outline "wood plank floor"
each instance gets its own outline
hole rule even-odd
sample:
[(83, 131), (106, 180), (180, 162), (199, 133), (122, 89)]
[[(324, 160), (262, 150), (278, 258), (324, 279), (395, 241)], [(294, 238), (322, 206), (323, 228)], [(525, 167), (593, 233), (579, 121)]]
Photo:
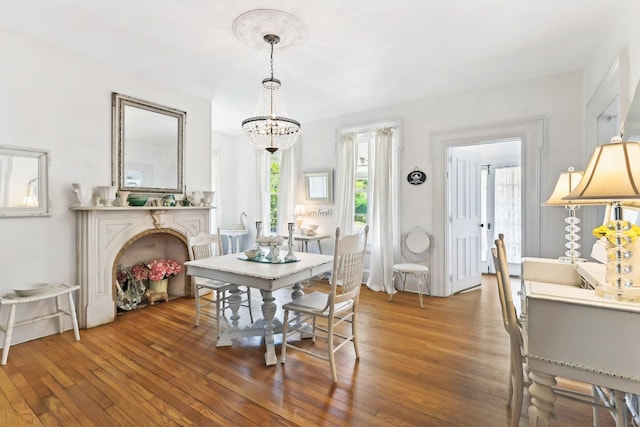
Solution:
[[(0, 426), (38, 425), (51, 426), (217, 426), (507, 426), (510, 413), (506, 405), (508, 366), (508, 338), (501, 324), (499, 304), (493, 276), (486, 276), (481, 288), (448, 298), (425, 298), (425, 309), (419, 309), (417, 294), (401, 293), (388, 303), (386, 294), (372, 292), (363, 286), (359, 324), (361, 359), (356, 362), (352, 348), (346, 347), (337, 354), (339, 383), (332, 386), (328, 363), (294, 351), (288, 352), (286, 365), (265, 367), (263, 357), (264, 349), (259, 339), (244, 339), (231, 347), (215, 348), (215, 320), (204, 317), (199, 327), (194, 327), (193, 299), (183, 298), (142, 308), (121, 316), (114, 323), (81, 331), (81, 341), (75, 342), (71, 331), (12, 346), (7, 366), (0, 367)], [(565, 426), (590, 426), (592, 421), (590, 407), (563, 401), (558, 405), (558, 422)], [(601, 426), (614, 426), (612, 419), (605, 413), (601, 418)], [(278, 303), (288, 300), (287, 291), (277, 293)], [(312, 282), (311, 288), (324, 288), (326, 282)], [(526, 407), (520, 425), (527, 426)], [(259, 315), (259, 300), (254, 311)]]

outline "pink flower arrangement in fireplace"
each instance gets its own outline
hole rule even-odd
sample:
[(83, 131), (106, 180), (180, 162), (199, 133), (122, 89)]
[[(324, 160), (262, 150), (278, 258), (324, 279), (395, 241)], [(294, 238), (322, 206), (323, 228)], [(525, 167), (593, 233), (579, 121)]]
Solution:
[(130, 272), (134, 279), (140, 281), (149, 279), (149, 270), (145, 263), (138, 263), (140, 264), (136, 264), (130, 268)]
[(177, 262), (173, 260), (168, 259), (164, 260), (154, 260), (146, 264), (146, 266), (148, 269), (148, 280), (158, 281), (172, 276), (175, 276), (181, 272), (182, 266)]

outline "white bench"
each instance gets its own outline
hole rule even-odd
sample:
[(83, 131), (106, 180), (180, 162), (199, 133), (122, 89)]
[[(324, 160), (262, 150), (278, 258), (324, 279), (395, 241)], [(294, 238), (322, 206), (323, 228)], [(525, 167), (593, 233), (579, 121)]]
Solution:
[[(0, 325), (0, 329), (5, 333), (5, 337), (2, 354), (1, 365), (6, 365), (14, 327), (28, 324), (47, 319), (59, 317), (59, 332), (63, 333), (63, 321), (61, 316), (66, 315), (71, 317), (74, 332), (76, 341), (80, 340), (77, 318), (72, 293), (80, 287), (63, 284), (58, 284), (36, 295), (30, 296), (22, 297), (14, 293), (7, 294), (0, 297), (0, 307), (5, 305), (10, 306), (9, 316), (6, 326)], [(35, 317), (25, 320), (19, 322), (15, 322), (16, 305), (49, 299), (55, 298), (56, 309), (55, 312)], [(61, 297), (66, 294), (68, 297), (68, 310), (61, 308)]]

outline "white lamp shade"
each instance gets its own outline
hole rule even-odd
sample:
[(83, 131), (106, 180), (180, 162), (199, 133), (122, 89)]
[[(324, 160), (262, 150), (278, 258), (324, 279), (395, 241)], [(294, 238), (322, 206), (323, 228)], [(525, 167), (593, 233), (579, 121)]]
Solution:
[(640, 143), (633, 141), (625, 141), (606, 144), (597, 147), (585, 170), (583, 179), (568, 195), (562, 198), (566, 201), (581, 200), (619, 201), (633, 199), (640, 199)]
[(578, 184), (584, 175), (584, 171), (573, 171), (569, 170), (569, 171), (561, 173), (552, 194), (547, 201), (542, 204), (544, 206), (565, 206), (575, 204), (580, 204), (580, 202), (573, 202), (568, 200), (564, 200), (563, 197), (567, 196)]

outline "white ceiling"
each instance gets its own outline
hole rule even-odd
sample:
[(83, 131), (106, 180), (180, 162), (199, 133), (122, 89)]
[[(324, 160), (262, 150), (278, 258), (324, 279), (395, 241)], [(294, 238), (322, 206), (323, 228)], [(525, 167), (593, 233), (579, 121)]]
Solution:
[(0, 0), (0, 30), (59, 47), (214, 101), (214, 129), (228, 133), (240, 133), (240, 121), (253, 114), (261, 80), (269, 75), (267, 44), (259, 50), (241, 43), (232, 33), (232, 24), (237, 16), (252, 9), (277, 9), (295, 15), (307, 25), (307, 39), (300, 45), (274, 50), (274, 77), (281, 79), (288, 113), (303, 123), (408, 101), (486, 87), (584, 68), (592, 50), (611, 24), (617, 3), (608, 0), (229, 0)]

